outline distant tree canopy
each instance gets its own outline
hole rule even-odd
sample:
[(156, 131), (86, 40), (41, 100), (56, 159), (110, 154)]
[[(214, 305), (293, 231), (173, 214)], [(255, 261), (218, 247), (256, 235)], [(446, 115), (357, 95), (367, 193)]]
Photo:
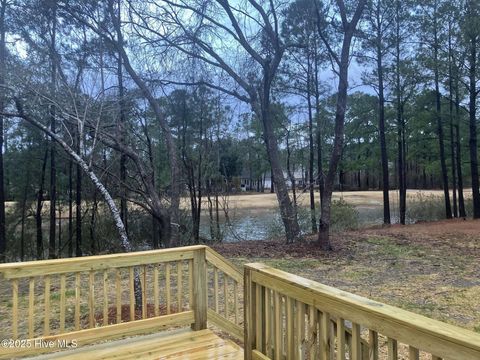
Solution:
[[(0, 0), (0, 249), (0, 257), (9, 259), (50, 258), (114, 251), (120, 247), (119, 235), (134, 246), (159, 247), (222, 240), (221, 224), (228, 215), (228, 195), (241, 191), (275, 191), (286, 242), (294, 243), (302, 237), (299, 221), (298, 188), (309, 194), (309, 219), (311, 232), (318, 232), (318, 245), (327, 250), (332, 248), (329, 236), (331, 199), (333, 190), (383, 190), (383, 223), (405, 222), (407, 189), (444, 189), (445, 218), (467, 216), (463, 191), (472, 188), (473, 217), (480, 218), (477, 132), (479, 81), (479, 5), (476, 1), (306, 0), (260, 2), (252, 0), (230, 3), (226, 1), (126, 1)], [(391, 219), (389, 190), (399, 190), (398, 219)], [(210, 231), (200, 230), (208, 222)]]

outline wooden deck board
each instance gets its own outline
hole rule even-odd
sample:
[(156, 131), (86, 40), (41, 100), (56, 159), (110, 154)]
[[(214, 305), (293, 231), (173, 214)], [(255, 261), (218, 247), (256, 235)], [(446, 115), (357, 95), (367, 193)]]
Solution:
[(31, 360), (44, 360), (48, 359), (57, 360), (104, 360), (108, 359), (123, 360), (137, 359), (154, 360), (161, 360), (168, 359), (172, 360), (233, 359), (238, 360), (243, 359), (243, 349), (236, 344), (228, 340), (222, 339), (209, 330), (193, 331), (189, 329), (180, 330), (157, 333), (144, 336), (140, 336), (88, 346), (80, 347), (76, 349), (70, 350), (28, 358)]

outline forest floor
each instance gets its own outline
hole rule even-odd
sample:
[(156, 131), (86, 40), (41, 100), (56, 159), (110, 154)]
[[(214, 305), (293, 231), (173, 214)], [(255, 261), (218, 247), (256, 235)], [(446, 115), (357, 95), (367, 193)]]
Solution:
[(430, 223), (421, 223), (404, 226), (396, 225), (358, 230), (334, 234), (332, 238), (334, 252), (321, 252), (313, 243), (315, 236), (307, 237), (304, 242), (293, 245), (286, 245), (279, 240), (265, 241), (250, 241), (215, 245), (215, 249), (238, 265), (250, 262), (262, 262), (289, 272), (360, 295), (433, 318), (480, 332), (480, 221), (466, 220), (448, 220)]

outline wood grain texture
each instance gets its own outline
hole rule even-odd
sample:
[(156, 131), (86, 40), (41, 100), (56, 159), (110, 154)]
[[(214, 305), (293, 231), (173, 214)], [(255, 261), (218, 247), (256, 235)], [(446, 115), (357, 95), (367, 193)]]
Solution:
[[(190, 324), (194, 319), (192, 310), (185, 312), (132, 322), (127, 322), (120, 324), (115, 324), (102, 327), (81, 330), (58, 335), (39, 338), (43, 341), (51, 341), (64, 340), (68, 341), (75, 340), (82, 346), (96, 342), (100, 340), (106, 340), (126, 336), (149, 333), (155, 331), (159, 331), (171, 326), (180, 326)], [(0, 359), (9, 359), (15, 356), (20, 356), (32, 354), (39, 354), (43, 352), (52, 352), (51, 348), (32, 347), (28, 348), (23, 348), (9, 349), (0, 347)], [(56, 355), (48, 354), (44, 359), (50, 359)], [(94, 353), (88, 356), (88, 360), (94, 359), (95, 350)], [(91, 349), (90, 347), (79, 348), (80, 351)], [(157, 343), (162, 344), (158, 339), (160, 334), (155, 334), (157, 338)], [(109, 343), (105, 344), (112, 349), (116, 349)], [(84, 360), (85, 354), (78, 358)], [(69, 353), (65, 359), (71, 359)], [(135, 347), (135, 351), (142, 350)]]
[(313, 305), (335, 317), (339, 317), (361, 325), (388, 337), (390, 336), (400, 342), (447, 359), (480, 360), (480, 334), (387, 305), (331, 287), (261, 264), (248, 264), (244, 266), (252, 271), (252, 281), (260, 285), (269, 287), (308, 305)]
[(103, 270), (107, 269), (120, 268), (173, 261), (192, 259), (195, 251), (200, 250), (205, 250), (205, 246), (200, 245), (196, 246), (192, 246), (158, 250), (144, 251), (106, 255), (89, 256), (76, 258), (60, 259), (37, 261), (0, 264), (0, 274), (6, 279), (27, 277), (34, 276), (42, 276), (56, 274), (80, 272), (86, 272), (94, 270)]

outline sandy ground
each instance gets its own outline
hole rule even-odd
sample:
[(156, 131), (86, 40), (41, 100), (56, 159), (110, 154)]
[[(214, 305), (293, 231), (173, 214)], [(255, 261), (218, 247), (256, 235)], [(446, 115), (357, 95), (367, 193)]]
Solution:
[[(276, 194), (266, 193), (244, 193), (228, 196), (229, 208), (242, 209), (272, 209), (278, 207)], [(347, 203), (360, 207), (377, 208), (383, 206), (383, 191), (349, 191), (347, 192), (334, 192), (333, 199), (338, 200), (343, 198)], [(428, 196), (443, 196), (443, 190), (407, 190), (407, 201), (414, 198), (420, 194)], [(299, 191), (297, 194), (298, 203), (304, 206), (309, 205), (309, 193)], [(398, 191), (392, 190), (389, 195), (392, 207), (399, 202)], [(316, 202), (319, 203), (320, 199), (320, 194), (316, 190), (315, 195)], [(471, 192), (465, 190), (465, 197), (469, 197)], [(185, 207), (189, 205), (185, 198), (183, 204)], [(293, 198), (292, 193), (290, 198)]]

